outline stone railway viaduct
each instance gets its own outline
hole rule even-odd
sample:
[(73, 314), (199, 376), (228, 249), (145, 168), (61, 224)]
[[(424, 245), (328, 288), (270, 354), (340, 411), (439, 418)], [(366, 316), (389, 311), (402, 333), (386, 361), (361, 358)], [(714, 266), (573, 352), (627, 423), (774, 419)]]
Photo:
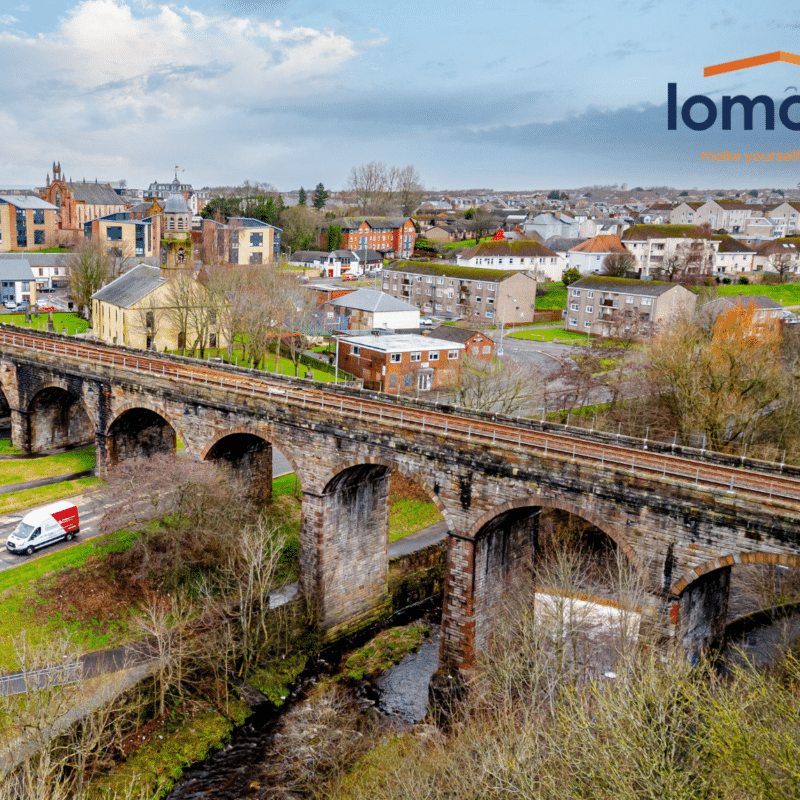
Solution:
[[(529, 568), (537, 548), (538, 512), (544, 507), (572, 512), (607, 533), (643, 575), (649, 591), (645, 629), (664, 643), (693, 654), (718, 643), (724, 630), (730, 572), (735, 563), (769, 563), (800, 566), (800, 470), (660, 446), (546, 424), (466, 414), (424, 403), (395, 402), (363, 392), (224, 367), (210, 369), (195, 361), (82, 343), (52, 334), (24, 335), (0, 325), (0, 387), (11, 412), (13, 444), (29, 452), (80, 441), (95, 441), (100, 476), (122, 459), (173, 451), (178, 436), (191, 456), (224, 463), (247, 480), (254, 495), (267, 499), (271, 488), (272, 445), (278, 447), (293, 465), (302, 488), (300, 587), (328, 638), (336, 638), (383, 614), (387, 603), (389, 473), (396, 470), (422, 485), (447, 521), (449, 532), (442, 642), (443, 663), (466, 670), (489, 638), (503, 591), (518, 570)], [(734, 487), (738, 475), (780, 482), (782, 491), (745, 492)], [(601, 460), (582, 455), (580, 449), (600, 444), (605, 448)], [(696, 474), (669, 475), (674, 465), (688, 462)], [(611, 457), (619, 449), (635, 454), (627, 465)], [(699, 479), (715, 471), (724, 473), (715, 487)], [(650, 468), (638, 468), (648, 457)]]

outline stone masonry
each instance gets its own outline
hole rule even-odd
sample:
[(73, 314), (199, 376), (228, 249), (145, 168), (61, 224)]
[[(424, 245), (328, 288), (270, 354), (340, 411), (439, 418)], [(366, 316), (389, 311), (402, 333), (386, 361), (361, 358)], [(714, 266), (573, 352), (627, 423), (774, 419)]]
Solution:
[(97, 473), (104, 476), (120, 459), (174, 449), (178, 437), (191, 457), (218, 461), (247, 478), (256, 496), (268, 498), (272, 446), (280, 448), (294, 468), (303, 490), (300, 566), (300, 588), (329, 639), (338, 637), (379, 616), (387, 606), (388, 477), (394, 469), (421, 485), (443, 514), (449, 533), (443, 619), (442, 652), (444, 663), (464, 670), (471, 665), (477, 648), (485, 647), (504, 588), (518, 571), (528, 569), (535, 555), (539, 508), (550, 507), (576, 514), (606, 532), (645, 578), (650, 594), (646, 627), (650, 634), (693, 655), (715, 643), (727, 604), (727, 567), (748, 561), (800, 565), (800, 510), (695, 487), (689, 482), (650, 479), (626, 470), (551, 456), (506, 444), (488, 445), (387, 422), (363, 421), (339, 409), (259, 399), (225, 388), (181, 383), (158, 375), (2, 345), (0, 349), (0, 385), (11, 410), (13, 443), (27, 451), (92, 434), (97, 450)]

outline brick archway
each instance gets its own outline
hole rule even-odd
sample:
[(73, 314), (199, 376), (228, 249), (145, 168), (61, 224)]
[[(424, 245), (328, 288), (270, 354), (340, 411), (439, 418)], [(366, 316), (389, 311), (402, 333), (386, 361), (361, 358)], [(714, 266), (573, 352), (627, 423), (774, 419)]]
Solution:
[(30, 447), (33, 452), (39, 452), (50, 449), (74, 444), (91, 442), (95, 435), (95, 420), (87, 408), (82, 396), (60, 382), (53, 382), (39, 388), (29, 402), (26, 410), (28, 425)]
[(104, 435), (108, 435), (114, 425), (125, 414), (130, 411), (140, 409), (148, 410), (164, 419), (172, 428), (181, 441), (185, 442), (186, 440), (182, 433), (181, 426), (177, 424), (172, 415), (163, 408), (145, 400), (133, 402), (128, 402), (123, 404), (117, 408), (113, 417), (107, 422)]

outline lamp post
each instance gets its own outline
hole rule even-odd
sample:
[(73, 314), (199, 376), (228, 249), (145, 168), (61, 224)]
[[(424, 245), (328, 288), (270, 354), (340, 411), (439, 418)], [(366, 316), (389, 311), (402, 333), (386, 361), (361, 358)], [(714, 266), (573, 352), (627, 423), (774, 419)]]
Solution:
[(338, 384), (338, 356), (339, 342), (339, 338), (340, 337), (336, 336), (335, 355), (335, 384)]

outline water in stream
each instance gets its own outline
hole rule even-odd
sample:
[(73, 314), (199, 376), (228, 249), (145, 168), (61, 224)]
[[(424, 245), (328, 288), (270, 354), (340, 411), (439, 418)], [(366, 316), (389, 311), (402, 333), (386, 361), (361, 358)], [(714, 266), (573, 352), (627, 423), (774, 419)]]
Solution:
[[(311, 715), (308, 724), (309, 729), (315, 728), (317, 710), (304, 707), (310, 702), (302, 698), (305, 691), (316, 683), (316, 676), (310, 676), (301, 681), (288, 705), (277, 713), (258, 712), (246, 723), (235, 731), (230, 742), (223, 750), (213, 753), (206, 760), (187, 769), (182, 779), (167, 796), (168, 800), (240, 800), (261, 797), (279, 787), (285, 770), (275, 764), (285, 757), (287, 733), (281, 728), (288, 718), (291, 724), (302, 724), (305, 710)], [(361, 709), (380, 718), (379, 722), (389, 727), (404, 728), (423, 719), (427, 712), (429, 681), (438, 666), (439, 640), (439, 626), (428, 624), (432, 636), (423, 640), (418, 652), (405, 656), (402, 661), (384, 672), (373, 684), (366, 683), (355, 691)]]

